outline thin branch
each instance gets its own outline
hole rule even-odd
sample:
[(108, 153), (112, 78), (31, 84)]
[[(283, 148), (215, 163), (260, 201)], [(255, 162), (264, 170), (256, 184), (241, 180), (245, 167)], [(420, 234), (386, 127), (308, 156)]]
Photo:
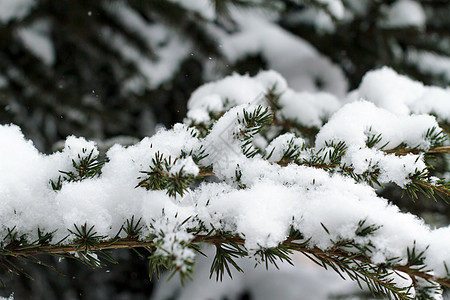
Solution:
[[(419, 149), (402, 148), (398, 149), (394, 149), (384, 150), (384, 152), (389, 154), (393, 153), (398, 156), (402, 155), (411, 154), (418, 154), (422, 152), (424, 152)], [(441, 146), (443, 147), (438, 147), (431, 149), (426, 152), (423, 153), (427, 154), (448, 153), (450, 153), (450, 146)]]
[[(301, 253), (310, 254), (331, 261), (335, 258), (344, 258), (365, 263), (371, 264), (369, 258), (363, 255), (349, 254), (341, 250), (334, 248), (327, 250), (322, 250), (316, 247), (309, 248), (303, 244), (299, 244), (288, 239), (281, 244)], [(32, 248), (15, 248), (10, 247), (9, 250), (4, 250), (0, 255), (19, 257), (27, 257), (40, 254), (64, 254), (78, 252), (82, 250), (76, 245), (71, 244), (62, 246), (60, 245), (55, 246), (49, 245), (40, 246)], [(115, 249), (134, 248), (147, 248), (154, 252), (155, 248), (152, 242), (143, 242), (136, 239), (132, 239), (124, 238), (101, 242), (91, 249), (94, 251), (98, 251)], [(393, 270), (403, 272), (411, 276), (433, 281), (445, 287), (450, 287), (450, 279), (443, 279), (437, 278), (427, 272), (416, 269), (408, 265), (401, 266), (390, 266), (389, 268)], [(238, 237), (225, 237), (217, 235), (213, 236), (197, 235), (191, 242), (192, 244), (205, 243), (217, 245), (223, 244), (234, 243), (240, 245), (245, 245), (245, 239)]]
[(413, 180), (413, 182), (425, 188), (432, 189), (433, 189), (445, 195), (450, 198), (450, 190), (447, 188), (443, 186), (437, 186), (433, 185), (430, 183), (419, 180)]
[(427, 153), (426, 151), (427, 155), (429, 153), (450, 153), (450, 146), (444, 146), (440, 147), (437, 147), (433, 149), (430, 149)]

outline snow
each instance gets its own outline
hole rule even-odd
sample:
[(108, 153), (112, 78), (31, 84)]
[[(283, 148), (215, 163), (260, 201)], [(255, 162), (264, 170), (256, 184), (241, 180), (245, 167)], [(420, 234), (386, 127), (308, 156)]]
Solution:
[[(267, 16), (261, 16), (260, 14), (248, 12), (233, 12), (232, 16), (239, 26), (239, 30), (231, 34), (223, 31), (218, 31), (217, 34), (221, 48), (230, 62), (234, 63), (247, 56), (260, 53), (267, 62), (269, 68), (279, 72), (282, 76), (286, 78), (288, 84), (293, 90), (315, 92), (322, 91), (331, 93), (339, 97), (344, 96), (347, 91), (347, 81), (341, 69), (327, 58), (320, 54), (314, 47), (304, 40), (290, 33), (268, 20)], [(316, 86), (319, 79), (323, 84), (321, 87)]]
[(192, 176), (197, 176), (199, 172), (199, 169), (191, 157), (187, 157), (189, 158), (181, 159), (177, 160), (173, 166), (170, 170), (169, 174), (175, 175), (181, 172), (185, 174), (194, 175)]
[[(450, 227), (432, 229), (416, 216), (406, 213), (377, 195), (374, 189), (347, 176), (293, 163), (283, 166), (276, 164), (291, 141), (305, 157), (329, 148), (331, 142), (345, 142), (347, 149), (341, 162), (359, 174), (378, 169), (380, 183), (393, 182), (402, 187), (409, 183), (411, 175), (426, 168), (422, 155), (397, 156), (383, 152), (382, 145), (391, 150), (400, 144), (427, 152), (431, 142), (425, 138), (427, 130), (439, 125), (433, 116), (416, 114), (419, 99), (425, 99), (440, 88), (423, 86), (386, 68), (367, 74), (356, 94), (373, 101), (358, 100), (341, 107), (336, 97), (323, 93), (298, 93), (288, 88), (285, 80), (275, 71), (265, 71), (253, 77), (235, 74), (222, 80), (206, 84), (194, 92), (188, 104), (188, 117), (210, 122), (209, 112), (224, 113), (212, 126), (206, 137), (199, 138), (199, 131), (185, 124), (175, 124), (171, 130), (161, 129), (153, 136), (145, 138), (135, 145), (127, 147), (115, 145), (106, 154), (108, 159), (100, 176), (75, 182), (63, 182), (60, 191), (54, 191), (48, 181), (58, 179), (62, 171), (73, 171), (72, 160), (76, 162), (91, 153), (95, 156), (99, 153), (96, 144), (83, 138), (68, 137), (62, 151), (47, 155), (39, 153), (31, 142), (26, 140), (16, 125), (0, 125), (0, 169), (8, 172), (0, 172), (0, 235), (6, 236), (7, 230), (13, 228), (30, 242), (37, 238), (37, 228), (45, 232), (55, 232), (53, 243), (68, 237), (63, 243), (73, 242), (75, 226), (93, 226), (97, 234), (107, 240), (116, 236), (124, 222), (132, 217), (143, 220), (144, 228), (139, 238), (143, 240), (150, 238), (157, 244), (155, 255), (174, 258), (175, 264), (183, 270), (194, 260), (194, 251), (186, 246), (195, 236), (190, 230), (204, 225), (204, 235), (211, 230), (228, 233), (245, 238), (245, 245), (251, 256), (261, 249), (276, 247), (287, 238), (291, 229), (299, 230), (309, 242), (307, 247), (317, 247), (325, 251), (333, 247), (334, 241), (353, 240), (360, 246), (371, 246), (369, 257), (373, 263), (380, 264), (397, 257), (403, 265), (407, 263), (407, 250), (414, 246), (418, 252), (425, 251), (427, 267), (437, 278), (447, 276), (444, 264), (450, 265), (448, 234)], [(258, 155), (251, 158), (244, 156), (242, 135), (244, 110), (250, 113), (257, 111), (261, 94), (273, 87), (280, 93), (281, 114), (310, 126), (322, 126), (315, 141), (315, 148), (306, 149), (304, 140), (291, 133), (275, 136), (266, 149), (266, 154), (273, 152), (269, 161)], [(212, 166), (216, 178), (189, 187), (184, 195), (170, 196), (163, 190), (149, 190), (136, 186), (154, 165), (157, 154), (174, 163), (170, 174), (181, 172), (196, 176), (202, 168)], [(355, 232), (361, 222), (380, 227), (371, 236), (360, 237)], [(380, 134), (383, 140), (370, 148), (365, 144), (368, 138)], [(192, 156), (204, 150), (208, 157), (195, 162)], [(435, 104), (433, 112), (442, 117), (444, 107)], [(323, 119), (329, 117), (328, 122), (323, 125)]]
[(33, 23), (27, 27), (20, 28), (17, 33), (20, 36), (24, 43), (33, 54), (40, 59), (46, 64), (51, 65), (55, 62), (55, 52), (52, 40), (51, 41), (50, 34), (51, 28), (50, 22), (44, 20), (40, 20)]
[(25, 17), (30, 11), (33, 7), (36, 1), (30, 0), (2, 0), (0, 3), (0, 23), (7, 23), (14, 19), (21, 19)]
[(266, 151), (267, 154), (271, 154), (270, 158), (268, 159), (270, 162), (274, 162), (281, 161), (283, 155), (289, 148), (289, 146), (293, 146), (300, 149), (305, 145), (305, 141), (301, 138), (296, 137), (294, 133), (287, 133), (277, 137), (267, 146)]
[(390, 6), (386, 17), (385, 26), (388, 27), (394, 28), (412, 26), (420, 28), (424, 27), (426, 22), (426, 18), (425, 13), (420, 3), (416, 1), (410, 0), (397, 0)]
[[(188, 103), (188, 119), (197, 123), (210, 124), (213, 120), (210, 115), (219, 115), (229, 110), (214, 126), (206, 140), (209, 147), (210, 157), (221, 157), (220, 161), (216, 162), (218, 175), (228, 171), (228, 177), (235, 173), (233, 169), (223, 167), (231, 165), (236, 166), (241, 163), (240, 150), (241, 144), (234, 141), (233, 132), (239, 125), (234, 119), (242, 109), (255, 109), (248, 105), (269, 105), (261, 100), (263, 94), (272, 86), (276, 86), (277, 92), (282, 95), (277, 103), (281, 108), (276, 112), (276, 118), (290, 121), (309, 127), (321, 128), (315, 142), (315, 152), (326, 147), (326, 143), (335, 142), (344, 142), (348, 148), (342, 162), (353, 168), (356, 174), (379, 170), (379, 180), (384, 183), (393, 182), (403, 187), (410, 183), (409, 176), (426, 169), (422, 157), (410, 154), (401, 157), (384, 153), (380, 148), (384, 146), (383, 150), (392, 149), (402, 145), (408, 148), (416, 148), (426, 152), (431, 146), (429, 138), (425, 139), (427, 132), (434, 127), (438, 130), (439, 126), (435, 118), (427, 114), (410, 115), (412, 109), (414, 113), (427, 113), (434, 112), (445, 119), (450, 110), (445, 108), (450, 104), (446, 99), (446, 90), (436, 87), (426, 87), (387, 68), (379, 70), (370, 72), (365, 76), (361, 85), (352, 97), (362, 97), (371, 101), (354, 101), (341, 108), (341, 103), (334, 95), (323, 93), (295, 92), (286, 86), (286, 83), (278, 73), (264, 71), (253, 77), (235, 74), (218, 81), (206, 84), (194, 91)], [(367, 149), (366, 144), (368, 139), (380, 134), (382, 138), (373, 149)], [(271, 159), (280, 158), (285, 145), (278, 148)], [(263, 148), (271, 141), (257, 141)], [(273, 150), (269, 146), (267, 154)]]
[(242, 127), (238, 120), (242, 118), (244, 110), (252, 113), (258, 106), (247, 104), (243, 104), (232, 108), (228, 111), (215, 123), (207, 137), (205, 138), (206, 152), (208, 155), (205, 160), (205, 165), (212, 165), (215, 172), (219, 177), (233, 176), (235, 168), (245, 157), (241, 151), (242, 144), (238, 137), (239, 135), (239, 131)]
[(329, 14), (322, 10), (312, 7), (307, 7), (293, 16), (292, 15), (289, 21), (301, 24), (306, 24), (315, 28), (319, 34), (323, 32), (330, 33), (334, 33), (336, 29), (336, 26)]
[(334, 17), (338, 19), (342, 19), (344, 17), (344, 13), (345, 11), (344, 6), (341, 0), (318, 0), (317, 2), (325, 5), (327, 9)]
[(172, 2), (180, 5), (186, 9), (199, 14), (206, 19), (211, 20), (212, 20), (216, 19), (216, 15), (215, 8), (211, 1), (207, 0), (168, 0)]
[[(384, 149), (393, 149), (402, 144), (409, 148), (417, 148), (427, 152), (430, 146), (430, 142), (424, 138), (428, 130), (434, 127), (440, 128), (434, 117), (427, 115), (396, 115), (384, 109), (376, 107), (373, 103), (365, 101), (358, 101), (347, 104), (334, 114), (327, 124), (323, 126), (317, 135), (315, 145), (317, 149), (325, 147), (327, 142), (345, 142), (348, 148), (342, 161), (355, 169), (355, 173), (361, 174), (376, 167), (380, 168), (380, 182), (394, 182), (400, 186), (404, 186), (411, 181), (407, 177), (426, 168), (422, 157), (410, 154), (403, 156), (397, 156), (393, 154), (386, 154), (378, 149), (384, 146)], [(367, 148), (366, 143), (369, 137), (381, 135), (381, 140), (371, 149)]]
[(388, 110), (398, 115), (421, 114), (430, 114), (435, 115), (438, 121), (446, 122), (450, 122), (450, 89), (431, 86), (426, 86), (403, 75), (398, 74), (392, 69), (384, 66), (383, 68), (369, 72), (365, 74), (359, 87), (356, 91), (352, 93), (351, 99), (357, 100), (361, 98), (372, 102), (377, 106)]
[[(3, 158), (0, 163), (0, 169), (10, 171), (0, 174), (1, 185), (0, 190), (2, 197), (2, 207), (0, 211), (2, 218), (1, 231), (16, 226), (17, 230), (27, 232), (35, 238), (38, 224), (42, 230), (49, 232), (62, 225), (61, 218), (55, 212), (54, 192), (50, 189), (49, 180), (58, 178), (58, 169), (71, 170), (72, 166), (72, 159), (77, 160), (80, 153), (78, 146), (83, 143), (84, 139), (69, 138), (65, 151), (48, 156), (38, 153), (31, 142), (25, 141), (18, 127), (7, 125), (0, 127), (0, 133), (2, 140), (0, 147), (0, 152)], [(85, 146), (88, 150), (92, 144), (86, 142)], [(27, 221), (20, 221), (22, 217)], [(76, 155), (71, 150), (77, 151)]]
[(341, 105), (339, 100), (334, 95), (322, 92), (315, 93), (305, 92), (296, 93), (290, 90), (283, 94), (279, 102), (282, 107), (279, 113), (284, 119), (293, 120), (303, 125), (310, 127), (315, 127), (320, 128), (327, 119), (335, 112), (339, 109)]
[(8, 79), (4, 76), (0, 74), (0, 88), (6, 88), (4, 87), (8, 86), (9, 82), (8, 84)]
[[(60, 192), (52, 192), (47, 181), (55, 177), (59, 168), (68, 166), (68, 157), (75, 157), (76, 149), (93, 147), (92, 143), (70, 137), (63, 152), (47, 156), (38, 153), (31, 143), (25, 141), (16, 126), (3, 126), (1, 133), (3, 140), (8, 141), (8, 147), (2, 147), (2, 156), (10, 159), (0, 161), (2, 169), (11, 169), (8, 175), (2, 177), (2, 214), (3, 226), (10, 228), (23, 217), (29, 216), (20, 222), (17, 229), (31, 234), (38, 224), (41, 229), (65, 231), (65, 227), (73, 230), (73, 224), (93, 224), (100, 235), (112, 236), (127, 217), (144, 215), (146, 223), (158, 219), (158, 212), (163, 208), (168, 216), (179, 214), (178, 220), (197, 214), (208, 224), (225, 224), (246, 237), (246, 244), (249, 249), (275, 246), (286, 238), (293, 218), (299, 222), (299, 228), (306, 234), (313, 237), (313, 243), (324, 249), (332, 245), (320, 225), (319, 219), (330, 225), (332, 239), (351, 236), (347, 228), (353, 228), (361, 218), (384, 226), (385, 230), (397, 231), (396, 227), (386, 225), (387, 220), (410, 223), (414, 227), (418, 227), (415, 233), (429, 230), (421, 227), (413, 217), (399, 213), (397, 208), (388, 206), (386, 202), (377, 197), (371, 188), (355, 184), (352, 180), (339, 176), (330, 176), (322, 170), (292, 165), (283, 168), (259, 158), (248, 160), (236, 153), (240, 163), (243, 183), (247, 185), (247, 190), (235, 190), (226, 184), (206, 183), (190, 193), (196, 206), (179, 206), (161, 191), (148, 191), (135, 188), (140, 170), (145, 170), (156, 151), (173, 156), (180, 155), (179, 149), (195, 149), (198, 145), (184, 126), (178, 125), (173, 132), (161, 131), (150, 139), (145, 139), (139, 144), (126, 148), (115, 146), (107, 153), (111, 161), (105, 165), (102, 177), (79, 182), (65, 183)], [(407, 242), (400, 243), (396, 252), (392, 244), (398, 243), (381, 236), (382, 242), (390, 242), (388, 250), (398, 256)], [(221, 175), (229, 182), (230, 175), (225, 171)], [(232, 111), (242, 109), (238, 107), (229, 112), (230, 116), (236, 115)], [(35, 175), (18, 180), (25, 174)], [(354, 209), (351, 213), (346, 210), (349, 205)], [(158, 149), (150, 148), (151, 144), (158, 145)], [(403, 230), (399, 235), (408, 236)], [(231, 163), (227, 168), (235, 170)], [(10, 214), (14, 206), (16, 213)], [(239, 151), (239, 147), (232, 150)], [(150, 197), (151, 201), (144, 200)], [(386, 214), (391, 215), (385, 219)]]
[(207, 124), (211, 122), (211, 113), (217, 114), (236, 106), (244, 104), (261, 105), (268, 105), (271, 103), (265, 103), (264, 96), (270, 89), (275, 88), (273, 92), (281, 95), (278, 104), (282, 107), (278, 113), (278, 117), (295, 121), (303, 125), (311, 127), (321, 127), (326, 119), (339, 109), (340, 105), (338, 98), (331, 94), (323, 92), (296, 92), (288, 88), (286, 81), (280, 74), (274, 71), (262, 71), (253, 77), (246, 75), (234, 74), (223, 79), (205, 84), (193, 92), (188, 102), (188, 109), (187, 118), (198, 123), (202, 123)]
[(334, 114), (327, 124), (324, 125), (316, 138), (316, 147), (319, 148), (325, 146), (325, 141), (343, 141), (350, 145), (356, 145), (360, 147), (365, 147), (366, 141), (369, 135), (376, 135), (381, 134), (382, 140), (377, 144), (378, 148), (387, 143), (386, 149), (392, 149), (404, 143), (410, 148), (417, 147), (424, 150), (428, 150), (430, 143), (424, 140), (427, 130), (433, 127), (439, 128), (439, 126), (434, 117), (427, 115), (397, 115), (387, 110), (376, 106), (372, 103), (367, 101), (362, 100), (347, 104)]
[(406, 52), (407, 60), (418, 67), (421, 71), (427, 74), (438, 75), (442, 76), (445, 80), (450, 81), (450, 57), (438, 55), (432, 52), (423, 51), (419, 51), (411, 49)]
[[(251, 103), (258, 100), (268, 89), (267, 85), (260, 81), (256, 78), (252, 78), (247, 75), (240, 75), (236, 73), (221, 80), (203, 85), (194, 91), (188, 101), (188, 112), (187, 117), (192, 119), (200, 123), (210, 121), (209, 112), (217, 113), (225, 110), (233, 106), (247, 103)], [(267, 83), (267, 78), (263, 80)]]
[[(230, 14), (236, 25), (236, 30), (231, 30), (225, 26), (214, 24), (216, 17), (215, 7), (207, 0), (196, 0), (188, 1), (170, 0), (174, 3), (178, 4), (193, 13), (202, 16), (209, 24), (207, 29), (217, 40), (220, 50), (228, 61), (233, 64), (249, 55), (261, 54), (268, 64), (269, 68), (281, 73), (293, 89), (312, 92), (323, 91), (332, 93), (340, 97), (344, 96), (347, 91), (347, 81), (340, 67), (316, 51), (314, 47), (304, 40), (286, 31), (276, 24), (278, 16), (275, 11), (270, 14), (246, 10), (239, 10), (233, 6), (229, 7)], [(121, 36), (104, 29), (103, 35), (127, 60), (136, 65), (144, 77), (143, 81), (137, 78), (129, 81), (123, 86), (126, 92), (130, 87), (153, 88), (157, 87), (172, 77), (182, 61), (191, 56), (204, 59), (196, 55), (195, 46), (181, 36), (171, 28), (160, 24), (149, 24), (125, 4), (121, 3), (114, 3), (104, 7), (112, 14), (117, 17), (124, 26), (143, 37), (151, 47), (155, 55), (151, 57), (146, 53), (141, 53), (132, 48), (128, 47)], [(209, 80), (216, 79), (217, 62), (211, 58), (205, 62), (204, 77)], [(335, 0), (324, 3), (338, 16), (341, 14), (340, 1)], [(321, 85), (316, 85), (319, 80)]]
[(347, 8), (357, 15), (362, 16), (366, 15), (367, 14), (369, 9), (370, 9), (371, 3), (370, 1), (352, 0), (347, 0), (346, 3), (346, 8)]
[[(171, 78), (178, 69), (181, 63), (188, 55), (191, 51), (191, 46), (190, 42), (182, 39), (170, 28), (160, 23), (152, 23), (150, 24), (125, 4), (118, 2), (104, 7), (120, 20), (127, 29), (138, 34), (146, 41), (156, 54), (157, 58), (152, 57), (147, 53), (141, 53), (134, 48), (127, 45), (122, 36), (109, 31), (105, 28), (103, 34), (120, 53), (129, 61), (135, 64), (147, 81), (143, 83), (146, 87), (155, 88), (166, 81)], [(138, 81), (133, 83), (138, 84), (142, 82)], [(134, 84), (130, 81), (128, 84)]]
[[(157, 150), (167, 156), (179, 156), (182, 150), (197, 150), (200, 141), (191, 134), (184, 125), (178, 124), (172, 131), (164, 130), (132, 147), (114, 146), (107, 154), (110, 160), (105, 166), (101, 177), (75, 182), (65, 183), (59, 192), (51, 190), (47, 180), (54, 178), (61, 167), (66, 167), (70, 157), (75, 158), (75, 149), (92, 148), (93, 144), (80, 139), (69, 138), (63, 152), (46, 156), (38, 153), (30, 142), (26, 142), (16, 126), (2, 126), (0, 133), (2, 140), (0, 168), (10, 171), (0, 177), (2, 231), (17, 225), (17, 231), (33, 236), (37, 226), (46, 231), (58, 230), (55, 237), (62, 239), (75, 224), (94, 225), (98, 234), (111, 238), (115, 235), (124, 221), (132, 216), (141, 217), (147, 226), (146, 233), (164, 232), (161, 254), (169, 252), (175, 256), (179, 264), (192, 259), (193, 251), (173, 241), (189, 241), (192, 237), (185, 229), (197, 224), (194, 219), (181, 225), (187, 218), (195, 216), (208, 227), (234, 232), (246, 239), (246, 246), (250, 251), (275, 246), (286, 238), (292, 226), (311, 239), (310, 244), (325, 250), (333, 246), (331, 240), (355, 238), (354, 234), (357, 224), (361, 221), (382, 226), (370, 239), (374, 247), (372, 257), (377, 264), (394, 257), (406, 258), (406, 248), (415, 244), (418, 250), (423, 250), (429, 245), (433, 255), (427, 256), (428, 267), (438, 276), (445, 276), (443, 261), (449, 262), (448, 241), (439, 237), (448, 233), (448, 227), (434, 232), (413, 215), (401, 213), (397, 207), (391, 205), (384, 199), (378, 197), (372, 188), (339, 175), (330, 175), (324, 170), (295, 165), (284, 167), (274, 165), (259, 157), (248, 159), (236, 153), (242, 175), (242, 183), (248, 187), (242, 190), (234, 188), (231, 170), (236, 170), (232, 163), (218, 176), (224, 179), (223, 183), (205, 182), (193, 189), (181, 199), (175, 200), (162, 191), (150, 191), (135, 187), (141, 170), (147, 170)], [(228, 115), (233, 116), (242, 107), (235, 107)], [(329, 232), (324, 231), (321, 223), (327, 227)], [(365, 244), (368, 240), (361, 239), (360, 243)]]
[(349, 11), (346, 10), (341, 0), (319, 0), (312, 3), (304, 0), (305, 5), (302, 9), (291, 14), (287, 15), (287, 19), (290, 24), (294, 24), (297, 26), (301, 26), (305, 24), (309, 27), (314, 27), (318, 35), (325, 33), (333, 33), (336, 29), (336, 21), (343, 22), (349, 18)]

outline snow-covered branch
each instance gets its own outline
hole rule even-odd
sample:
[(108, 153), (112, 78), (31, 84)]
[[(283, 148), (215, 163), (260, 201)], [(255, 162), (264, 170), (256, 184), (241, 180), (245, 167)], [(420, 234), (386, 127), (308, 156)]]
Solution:
[[(369, 288), (404, 299), (423, 293), (438, 296), (441, 285), (449, 286), (450, 243), (450, 227), (432, 229), (416, 216), (405, 213), (379, 196), (371, 186), (393, 183), (412, 195), (423, 192), (432, 197), (437, 192), (444, 200), (449, 201), (448, 181), (431, 176), (427, 160), (429, 155), (445, 155), (449, 140), (434, 116), (401, 114), (376, 106), (371, 102), (360, 100), (341, 105), (336, 98), (326, 94), (298, 94), (289, 89), (280, 75), (269, 70), (252, 77), (235, 75), (199, 88), (191, 97), (186, 124), (175, 124), (171, 130), (161, 130), (155, 135), (129, 147), (114, 145), (103, 160), (95, 144), (82, 138), (69, 137), (62, 152), (46, 155), (40, 154), (15, 125), (0, 126), (0, 186), (1, 206), (0, 210), (1, 258), (6, 267), (9, 263), (8, 256), (31, 257), (39, 253), (62, 254), (95, 266), (110, 258), (105, 249), (142, 247), (149, 250), (152, 270), (166, 267), (188, 277), (192, 274), (198, 243), (212, 243), (218, 249), (211, 269), (219, 275), (230, 272), (230, 265), (240, 270), (234, 260), (238, 257), (253, 257), (259, 263), (274, 263), (278, 260), (289, 261), (291, 251), (300, 251), (323, 266), (345, 273), (352, 279), (368, 283)], [(280, 122), (287, 121), (319, 130), (314, 139), (282, 126)], [(407, 287), (398, 285), (397, 271), (410, 277)], [(443, 103), (432, 108), (440, 118)]]

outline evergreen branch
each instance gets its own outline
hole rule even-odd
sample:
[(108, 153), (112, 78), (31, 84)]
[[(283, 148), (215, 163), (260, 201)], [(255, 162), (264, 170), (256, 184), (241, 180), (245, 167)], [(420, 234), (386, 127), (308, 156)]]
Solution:
[(192, 183), (193, 183), (194, 175), (185, 173), (182, 166), (176, 173), (170, 171), (178, 160), (178, 158), (172, 161), (171, 157), (164, 158), (164, 155), (157, 152), (152, 160), (152, 164), (150, 167), (151, 171), (141, 171), (141, 173), (148, 175), (143, 178), (139, 177), (140, 181), (136, 187), (143, 187), (149, 190), (166, 190), (167, 194), (172, 197), (176, 197), (178, 195), (182, 196)]
[(450, 153), (450, 146), (443, 146), (439, 147), (433, 148), (425, 152), (425, 151), (415, 148), (414, 149), (408, 148), (397, 148), (388, 150), (384, 150), (385, 153), (389, 154), (393, 153), (398, 156), (402, 155), (411, 154), (417, 154), (422, 153), (429, 154), (448, 153)]
[(450, 153), (450, 146), (443, 146), (441, 147), (437, 147), (426, 152), (426, 154), (443, 153)]
[[(328, 171), (334, 171), (351, 177), (358, 182), (362, 181), (372, 186), (375, 184), (382, 187), (382, 184), (378, 182), (378, 178), (380, 171), (376, 169), (359, 174), (354, 173), (354, 169), (346, 166), (341, 166), (337, 163), (330, 163), (310, 161), (303, 161), (285, 159), (272, 163), (285, 167), (291, 163), (295, 163), (299, 165), (303, 165)], [(443, 200), (448, 203), (450, 198), (450, 191), (449, 184), (433, 184), (427, 181), (426, 180), (428, 175), (427, 171), (423, 174), (415, 174), (411, 176), (411, 183), (404, 188), (405, 192), (413, 199), (417, 199), (417, 192), (421, 193), (432, 199), (436, 200), (435, 194), (440, 195)], [(215, 173), (210, 169), (201, 169), (197, 177), (215, 176)]]
[(61, 170), (59, 172), (63, 175), (58, 177), (57, 181), (51, 180), (49, 181), (51, 186), (53, 190), (61, 190), (63, 182), (75, 182), (85, 180), (83, 179), (93, 178), (101, 175), (103, 166), (108, 160), (100, 160), (98, 155), (93, 155), (94, 151), (93, 149), (86, 155), (88, 149), (82, 148), (82, 155), (78, 154), (78, 159), (72, 159), (72, 165), (74, 170), (69, 171), (65, 171)]
[(424, 193), (434, 195), (434, 191), (435, 191), (444, 196), (446, 197), (442, 197), (447, 203), (449, 198), (450, 200), (450, 186), (449, 184), (439, 185), (434, 185), (428, 182), (421, 180), (415, 180), (412, 182), (422, 187), (422, 190), (427, 191)]
[(271, 124), (273, 120), (273, 116), (269, 108), (258, 105), (253, 111), (249, 112), (244, 109), (242, 113), (242, 116), (238, 116), (237, 122), (242, 126), (237, 134), (237, 138), (242, 142), (241, 148), (243, 152), (243, 154), (249, 158), (254, 157), (259, 151), (253, 145), (252, 141), (256, 135), (256, 134), (260, 133), (263, 128)]
[[(334, 247), (328, 250), (323, 250), (316, 247), (308, 247), (307, 243), (300, 243), (291, 239), (287, 239), (281, 246), (293, 251), (297, 251), (307, 255), (311, 255), (331, 262), (335, 262), (339, 259), (343, 259), (366, 264), (372, 264), (369, 258), (365, 255), (352, 253), (342, 250), (342, 247)], [(76, 243), (67, 245), (42, 245), (32, 248), (19, 248), (11, 247), (7, 250), (2, 248), (0, 256), (25, 257), (41, 254), (66, 254), (80, 251), (80, 245)], [(152, 252), (157, 250), (153, 242), (143, 241), (133, 238), (121, 238), (112, 240), (104, 241), (99, 242), (91, 247), (89, 251), (99, 251), (129, 248), (146, 248)], [(418, 269), (413, 261), (405, 265), (390, 265), (380, 266), (405, 273), (413, 277), (435, 282), (446, 287), (450, 287), (450, 278), (437, 278), (422, 269)], [(222, 247), (232, 245), (245, 246), (245, 239), (235, 236), (203, 235), (198, 235), (190, 242), (193, 244), (204, 243), (211, 244)], [(237, 256), (244, 256), (240, 254)]]

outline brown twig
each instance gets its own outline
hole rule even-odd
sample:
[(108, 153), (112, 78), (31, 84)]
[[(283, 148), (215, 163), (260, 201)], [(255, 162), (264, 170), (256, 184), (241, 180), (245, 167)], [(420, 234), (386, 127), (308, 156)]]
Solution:
[(419, 180), (414, 180), (413, 182), (425, 188), (432, 189), (433, 189), (445, 195), (450, 198), (450, 190), (447, 188), (443, 186), (437, 186), (433, 185), (430, 183)]
[(431, 154), (446, 153), (450, 153), (450, 146), (443, 146), (441, 147), (437, 147), (429, 150), (425, 152), (419, 149), (401, 148), (397, 148), (386, 150), (384, 150), (385, 153), (390, 154), (394, 153), (397, 156), (409, 154), (418, 154), (422, 152), (426, 154)]
[[(372, 264), (367, 256), (361, 255), (349, 254), (336, 248), (328, 250), (322, 250), (316, 247), (309, 248), (303, 244), (294, 243), (291, 239), (288, 239), (282, 244), (289, 247), (289, 248), (307, 255), (312, 255), (329, 261), (334, 262), (336, 258), (344, 258), (365, 263)], [(22, 248), (18, 247), (15, 249), (11, 248), (2, 252), (1, 255), (5, 255), (17, 257), (26, 257), (41, 254), (65, 254), (83, 251), (77, 245), (60, 245), (56, 246), (48, 245), (43, 245), (38, 247), (28, 248)], [(117, 239), (98, 243), (91, 251), (100, 250), (106, 250), (130, 248), (148, 248), (155, 250), (153, 242), (145, 242), (134, 239), (125, 238), (123, 239)], [(408, 265), (401, 266), (390, 266), (392, 270), (403, 272), (413, 277), (417, 277), (436, 282), (445, 287), (450, 287), (450, 279), (445, 279), (437, 278), (426, 272), (414, 268)], [(222, 244), (233, 243), (241, 245), (245, 245), (245, 239), (238, 237), (230, 237), (197, 235), (190, 243), (204, 243), (218, 245)]]

